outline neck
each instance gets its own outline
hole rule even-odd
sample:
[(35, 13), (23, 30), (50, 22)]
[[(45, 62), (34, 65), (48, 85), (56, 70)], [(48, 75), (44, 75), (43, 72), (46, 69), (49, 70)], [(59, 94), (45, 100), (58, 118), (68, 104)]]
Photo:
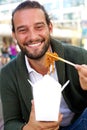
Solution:
[(40, 60), (36, 60), (28, 59), (30, 65), (34, 70), (43, 75), (44, 75), (48, 73), (48, 69), (45, 64), (45, 57), (41, 58)]

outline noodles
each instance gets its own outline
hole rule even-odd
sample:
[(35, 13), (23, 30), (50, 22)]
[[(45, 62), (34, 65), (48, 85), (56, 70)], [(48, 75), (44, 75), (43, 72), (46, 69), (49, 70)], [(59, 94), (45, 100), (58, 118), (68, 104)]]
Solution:
[(58, 54), (54, 52), (55, 53), (49, 52), (47, 52), (46, 55), (46, 65), (48, 68), (50, 73), (50, 67), (52, 64), (52, 72), (54, 72), (54, 62), (58, 60), (59, 60), (68, 64), (75, 67), (75, 64), (69, 61), (62, 58), (58, 56)]
[(47, 52), (46, 55), (46, 67), (48, 67), (49, 71), (48, 73), (50, 73), (50, 67), (52, 64), (52, 72), (54, 72), (54, 62), (58, 60), (58, 56), (57, 53), (53, 52), (55, 53)]

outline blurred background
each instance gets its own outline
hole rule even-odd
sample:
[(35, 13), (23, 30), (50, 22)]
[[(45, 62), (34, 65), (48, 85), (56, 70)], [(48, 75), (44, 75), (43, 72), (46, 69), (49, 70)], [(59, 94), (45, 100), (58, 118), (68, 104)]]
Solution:
[[(53, 37), (54, 37), (66, 43), (67, 44), (69, 44), (82, 47), (86, 49), (87, 49), (87, 0), (36, 0), (38, 1), (42, 4), (43, 4), (45, 8), (49, 14), (54, 26), (53, 35), (52, 33)], [(11, 59), (15, 57), (15, 56), (20, 50), (14, 41), (13, 42), (11, 31), (11, 15), (13, 10), (17, 5), (26, 0), (0, 0), (0, 66), (1, 66), (5, 64), (11, 60)], [(8, 52), (11, 54), (10, 46), (12, 46), (15, 53), (14, 55), (9, 56)], [(5, 54), (4, 52), (5, 48), (7, 52)], [(16, 51), (15, 49), (16, 46)]]

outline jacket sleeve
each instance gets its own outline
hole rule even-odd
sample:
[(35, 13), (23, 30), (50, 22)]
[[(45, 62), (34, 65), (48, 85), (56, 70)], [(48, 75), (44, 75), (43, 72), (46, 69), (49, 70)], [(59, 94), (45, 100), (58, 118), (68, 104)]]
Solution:
[(24, 127), (25, 122), (23, 122), (21, 112), (21, 108), (19, 103), (18, 102), (19, 98), (18, 100), (18, 95), (16, 89), (16, 85), (15, 80), (17, 79), (13, 77), (16, 75), (13, 75), (12, 70), (11, 72), (10, 68), (6, 67), (8, 68), (3, 69), (3, 67), (0, 73), (0, 82), (1, 94), (2, 106), (3, 110), (4, 122), (4, 130), (22, 130), (23, 125)]
[[(69, 65), (66, 64), (66, 78), (70, 80), (70, 83), (68, 88), (67, 86), (64, 92), (66, 93), (64, 93), (66, 98), (67, 103), (71, 110), (77, 113), (82, 112), (84, 109), (85, 108), (87, 107), (87, 91), (83, 90), (81, 87), (79, 80), (79, 76), (77, 70), (73, 67)], [(65, 59), (66, 59), (76, 64), (81, 64), (79, 65), (86, 64), (87, 66), (87, 50), (86, 50), (82, 48), (68, 45), (63, 46), (65, 47), (64, 53)]]

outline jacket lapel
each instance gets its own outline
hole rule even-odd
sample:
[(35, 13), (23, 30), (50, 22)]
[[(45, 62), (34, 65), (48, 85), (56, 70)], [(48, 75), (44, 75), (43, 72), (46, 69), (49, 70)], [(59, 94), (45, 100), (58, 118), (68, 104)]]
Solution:
[[(61, 85), (64, 85), (65, 81), (65, 63), (60, 61), (56, 61), (56, 65), (58, 77), (59, 81)], [(52, 39), (51, 43), (53, 52), (55, 52), (59, 55), (57, 56), (64, 58), (64, 48), (62, 44), (60, 42), (53, 39)]]
[(18, 84), (19, 88), (20, 91), (18, 92), (21, 92), (21, 94), (26, 105), (28, 110), (29, 110), (29, 106), (31, 105), (31, 101), (33, 97), (32, 94), (32, 87), (29, 83), (28, 81), (29, 77), (29, 76), (28, 72), (26, 68), (24, 55), (21, 53), (20, 53), (17, 59), (17, 64), (18, 68), (17, 73), (18, 82), (19, 86)]

